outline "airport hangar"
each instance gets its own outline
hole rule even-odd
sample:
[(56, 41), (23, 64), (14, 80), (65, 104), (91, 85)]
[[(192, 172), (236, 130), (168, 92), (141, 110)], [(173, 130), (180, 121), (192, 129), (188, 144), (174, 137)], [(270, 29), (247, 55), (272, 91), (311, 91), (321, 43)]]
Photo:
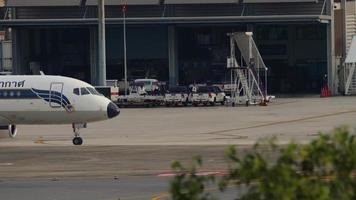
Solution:
[[(351, 37), (355, 32), (355, 2), (343, 0), (265, 0), (126, 0), (127, 8), (126, 12), (128, 73), (128, 79), (148, 77), (170, 82), (171, 83), (189, 84), (193, 82), (207, 82), (220, 83), (229, 81), (229, 74), (226, 68), (226, 59), (229, 54), (229, 40), (227, 33), (238, 31), (252, 31), (256, 42), (268, 68), (269, 92), (288, 93), (301, 93), (318, 92), (323, 82), (323, 75), (328, 73), (328, 83), (334, 94), (343, 90), (339, 64), (343, 62)], [(0, 20), (0, 25), (10, 30), (9, 38), (12, 42), (13, 62), (13, 74), (30, 74), (34, 66), (40, 67), (45, 73), (72, 76), (96, 84), (98, 79), (96, 71), (98, 66), (98, 39), (97, 0), (5, 0), (4, 18)], [(115, 79), (122, 80), (124, 76), (123, 17), (121, 0), (106, 0), (106, 61), (107, 79)]]

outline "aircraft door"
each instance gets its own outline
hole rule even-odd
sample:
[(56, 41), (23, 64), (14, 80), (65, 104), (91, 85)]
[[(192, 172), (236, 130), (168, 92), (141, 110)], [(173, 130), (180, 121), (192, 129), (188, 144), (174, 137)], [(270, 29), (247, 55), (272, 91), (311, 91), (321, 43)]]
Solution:
[(50, 86), (49, 99), (49, 103), (50, 107), (54, 108), (58, 108), (62, 107), (63, 103), (63, 83), (61, 82), (52, 82)]

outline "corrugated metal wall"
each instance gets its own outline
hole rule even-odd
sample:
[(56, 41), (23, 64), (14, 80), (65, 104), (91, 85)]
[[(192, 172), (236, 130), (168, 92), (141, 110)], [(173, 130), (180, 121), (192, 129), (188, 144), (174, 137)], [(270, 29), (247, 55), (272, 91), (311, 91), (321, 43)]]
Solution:
[(172, 15), (176, 17), (184, 17), (188, 16), (192, 17), (201, 16), (237, 16), (241, 15), (242, 7), (241, 5), (235, 4), (215, 4), (217, 5), (212, 4), (209, 4), (205, 5), (188, 5), (190, 6), (184, 5), (176, 5), (172, 6), (173, 10), (173, 11)]
[(276, 3), (291, 2), (318, 2), (318, 0), (244, 0), (245, 3)]
[(19, 19), (57, 19), (76, 18), (81, 18), (83, 15), (83, 9), (79, 7), (20, 7), (16, 8), (16, 18)]
[[(165, 11), (165, 10), (164, 6), (153, 6), (147, 5), (145, 6), (128, 6), (126, 14), (127, 17), (161, 17)], [(122, 13), (122, 8), (119, 6), (111, 6), (106, 8), (106, 16), (110, 18), (120, 18), (123, 16)], [(90, 8), (93, 12), (93, 14), (96, 18), (96, 7), (91, 7)]]
[(265, 15), (321, 15), (324, 3), (324, 0), (321, 0), (317, 2), (319, 3), (272, 3), (266, 4), (268, 3), (252, 4), (247, 4), (247, 15), (258, 15), (256, 16)]
[(230, 3), (234, 3), (236, 4), (240, 1), (238, 0), (164, 0), (164, 3), (167, 4), (213, 4)]
[[(257, 4), (199, 4), (151, 5), (133, 5), (127, 7), (127, 17), (185, 17), (208, 16), (238, 16), (242, 15), (247, 16), (276, 15), (321, 15), (322, 9), (324, 4), (324, 0), (319, 0), (319, 3), (279, 3), (267, 4), (263, 3)], [(79, 18), (87, 17), (88, 18), (96, 17), (97, 10), (96, 7), (90, 6), (85, 8), (79, 7), (67, 7), (69, 6), (55, 7), (17, 7), (16, 13), (17, 19), (30, 19)], [(121, 8), (120, 6), (107, 6), (106, 16), (109, 18), (115, 18), (122, 17)]]
[[(161, 0), (125, 0), (125, 3), (128, 5), (158, 5), (160, 1)], [(122, 3), (122, 1), (120, 0), (105, 0), (105, 5), (121, 5)], [(99, 0), (87, 0), (87, 5), (97, 5), (98, 1)]]
[(29, 7), (38, 6), (75, 6), (80, 4), (80, 0), (62, 0), (58, 1), (52, 0), (7, 0), (6, 3), (7, 6), (31, 6)]

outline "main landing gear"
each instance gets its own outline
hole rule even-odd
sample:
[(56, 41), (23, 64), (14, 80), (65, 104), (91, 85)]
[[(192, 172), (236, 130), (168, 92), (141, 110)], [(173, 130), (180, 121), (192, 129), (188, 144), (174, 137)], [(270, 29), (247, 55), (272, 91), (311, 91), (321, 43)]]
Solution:
[(73, 141), (72, 141), (74, 145), (81, 145), (83, 144), (83, 140), (80, 136), (80, 134), (79, 130), (82, 128), (86, 128), (87, 126), (87, 124), (85, 123), (73, 123), (72, 126), (74, 134), (74, 136)]

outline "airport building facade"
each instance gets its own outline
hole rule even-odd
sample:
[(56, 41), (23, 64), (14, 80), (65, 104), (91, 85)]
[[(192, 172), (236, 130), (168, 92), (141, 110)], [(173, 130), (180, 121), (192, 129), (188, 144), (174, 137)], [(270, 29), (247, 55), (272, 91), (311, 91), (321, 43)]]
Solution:
[[(342, 81), (341, 64), (345, 58), (352, 35), (356, 33), (355, 24), (355, 1), (335, 0), (126, 0), (126, 7), (128, 79), (143, 78), (154, 78), (174, 84), (207, 83), (222, 83), (231, 81), (226, 65), (226, 60), (230, 52), (228, 33), (240, 31), (245, 32), (253, 32), (254, 39), (268, 68), (268, 87), (271, 92), (282, 93), (307, 93), (320, 91), (324, 75), (328, 74), (328, 83), (334, 93), (342, 92)], [(93, 84), (97, 84), (98, 56), (98, 39), (97, 0), (63, 0), (59, 1), (37, 0), (5, 0), (6, 15), (0, 21), (1, 26), (10, 30), (13, 56), (13, 72), (17, 74), (29, 74), (37, 67), (48, 74), (59, 74), (79, 78)], [(106, 61), (107, 79), (116, 79), (120, 80), (124, 79), (123, 16), (120, 0), (106, 0)]]

